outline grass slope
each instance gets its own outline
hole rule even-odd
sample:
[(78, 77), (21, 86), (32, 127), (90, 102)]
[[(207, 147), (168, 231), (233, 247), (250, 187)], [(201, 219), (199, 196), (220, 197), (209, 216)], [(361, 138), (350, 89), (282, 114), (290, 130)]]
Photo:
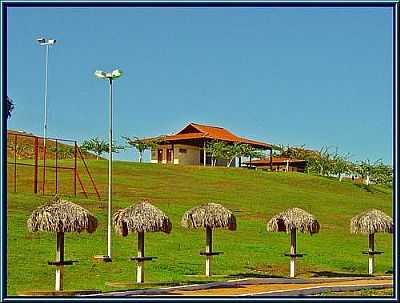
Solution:
[[(379, 208), (391, 216), (392, 212), (392, 188), (372, 187), (369, 191), (352, 183), (298, 173), (284, 173), (257, 171), (242, 169), (144, 164), (116, 161), (114, 165), (113, 210), (129, 206), (140, 199), (148, 199), (171, 217), (173, 225), (172, 234), (150, 233), (145, 235), (145, 254), (159, 258), (145, 264), (145, 281), (163, 284), (188, 283), (248, 277), (286, 276), (288, 272), (288, 259), (282, 255), (289, 250), (289, 238), (286, 233), (266, 233), (266, 221), (273, 215), (289, 207), (300, 207), (315, 215), (321, 223), (321, 231), (318, 235), (298, 234), (298, 252), (307, 254), (299, 262), (299, 277), (347, 275), (363, 274), (367, 273), (367, 257), (360, 252), (367, 248), (367, 236), (349, 234), (349, 223), (352, 216), (368, 208)], [(65, 267), (65, 289), (92, 289), (111, 290), (126, 289), (126, 285), (119, 288), (107, 286), (106, 282), (135, 282), (135, 263), (127, 259), (136, 254), (136, 235), (124, 238), (113, 233), (113, 263), (95, 263), (90, 259), (95, 254), (106, 254), (107, 161), (90, 160), (89, 165), (104, 200), (98, 201), (92, 193), (87, 200), (82, 195), (65, 197), (89, 209), (99, 220), (98, 230), (93, 234), (66, 234), (65, 251), (67, 260), (80, 260), (76, 265)], [(55, 259), (55, 235), (47, 233), (28, 233), (26, 226), (26, 221), (33, 209), (40, 205), (49, 197), (19, 191), (31, 191), (31, 170), (18, 167), (19, 180), (17, 193), (12, 192), (13, 186), (9, 184), (8, 205), (8, 295), (24, 290), (49, 290), (54, 288), (54, 267), (47, 266), (47, 262)], [(237, 217), (238, 231), (217, 230), (214, 234), (214, 251), (223, 251), (224, 255), (214, 257), (214, 277), (209, 279), (198, 275), (204, 273), (204, 258), (198, 254), (205, 245), (205, 232), (198, 230), (186, 230), (180, 227), (181, 216), (188, 208), (210, 201), (220, 203), (232, 210)], [(385, 254), (377, 256), (376, 269), (378, 275), (392, 269), (392, 235), (380, 234), (376, 238), (376, 247)], [(59, 176), (64, 189), (71, 184), (71, 174)], [(47, 177), (52, 179), (53, 173), (48, 172)], [(83, 182), (88, 182), (87, 177), (82, 175)]]

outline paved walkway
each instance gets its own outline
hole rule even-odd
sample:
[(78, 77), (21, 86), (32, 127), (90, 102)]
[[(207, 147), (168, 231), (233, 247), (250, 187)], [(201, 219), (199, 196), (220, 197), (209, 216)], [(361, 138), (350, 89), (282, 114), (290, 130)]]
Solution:
[(338, 278), (327, 278), (323, 279), (319, 278), (305, 279), (267, 278), (250, 279), (236, 280), (224, 282), (217, 282), (202, 284), (179, 286), (155, 289), (138, 290), (118, 292), (112, 292), (89, 296), (119, 296), (123, 297), (140, 296), (300, 296), (317, 294), (326, 291), (337, 291), (358, 290), (368, 288), (389, 288), (393, 287), (393, 281), (391, 276), (383, 277), (360, 277)]

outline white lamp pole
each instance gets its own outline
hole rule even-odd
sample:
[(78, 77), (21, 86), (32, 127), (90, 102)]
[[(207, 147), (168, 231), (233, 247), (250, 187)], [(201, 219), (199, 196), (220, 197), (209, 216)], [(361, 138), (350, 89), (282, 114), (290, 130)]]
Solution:
[[(48, 88), (48, 64), (49, 50), (49, 46), (56, 44), (56, 40), (54, 39), (38, 38), (37, 41), (39, 45), (44, 46), (46, 47), (45, 56), (45, 82), (44, 103), (44, 120), (43, 141), (43, 148), (44, 154), (46, 149), (47, 127), (47, 98), (48, 92), (47, 94)], [(45, 176), (45, 165), (44, 163), (43, 172), (43, 190), (44, 192)], [(45, 161), (45, 158), (42, 160)]]
[(110, 87), (109, 92), (109, 159), (108, 182), (108, 213), (107, 236), (107, 256), (95, 256), (96, 259), (102, 259), (107, 262), (112, 262), (111, 248), (112, 228), (112, 100), (113, 92), (112, 94), (113, 86), (112, 87), (113, 81), (122, 75), (122, 70), (114, 70), (113, 72), (109, 73), (102, 71), (95, 71), (95, 76), (100, 79), (108, 79)]

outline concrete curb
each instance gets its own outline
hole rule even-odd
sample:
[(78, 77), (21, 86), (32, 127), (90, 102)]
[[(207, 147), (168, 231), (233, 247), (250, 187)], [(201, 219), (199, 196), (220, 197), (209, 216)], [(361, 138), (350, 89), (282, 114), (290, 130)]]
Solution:
[[(382, 276), (378, 277), (355, 277), (333, 278), (294, 279), (286, 278), (256, 278), (242, 279), (233, 281), (221, 282), (214, 282), (202, 284), (198, 284), (168, 287), (162, 288), (154, 288), (138, 290), (122, 291), (102, 293), (101, 294), (85, 295), (79, 297), (93, 297), (106, 296), (115, 297), (140, 296), (147, 295), (160, 296), (169, 295), (170, 291), (184, 290), (189, 291), (202, 290), (223, 287), (239, 287), (243, 285), (272, 284), (308, 284), (323, 283), (335, 281), (344, 281), (367, 280), (373, 279), (374, 280), (382, 280), (393, 281), (393, 276)], [(288, 295), (284, 293), (290, 292), (291, 296), (296, 295), (296, 291), (300, 293), (304, 290), (307, 294), (307, 288), (302, 290), (281, 291), (269, 292), (264, 292), (260, 294), (240, 295), (241, 296), (246, 296), (267, 295), (267, 293), (271, 293), (271, 295)], [(322, 288), (330, 289), (335, 286), (322, 286), (320, 287), (315, 287), (309, 288), (311, 293), (313, 289)], [(368, 288), (368, 285), (349, 285), (353, 287)], [(390, 285), (386, 287), (392, 287), (392, 284), (387, 283), (377, 284), (380, 285)], [(337, 288), (342, 288), (346, 286), (337, 286)], [(323, 292), (324, 290), (317, 292), (318, 293)]]
[(276, 291), (264, 292), (252, 294), (238, 295), (241, 297), (254, 297), (263, 296), (261, 297), (270, 296), (306, 296), (318, 294), (322, 293), (326, 291), (336, 292), (349, 291), (355, 291), (363, 289), (378, 289), (391, 288), (394, 286), (388, 283), (386, 284), (378, 284), (356, 285), (352, 285), (330, 286), (313, 287), (302, 289), (282, 291)]

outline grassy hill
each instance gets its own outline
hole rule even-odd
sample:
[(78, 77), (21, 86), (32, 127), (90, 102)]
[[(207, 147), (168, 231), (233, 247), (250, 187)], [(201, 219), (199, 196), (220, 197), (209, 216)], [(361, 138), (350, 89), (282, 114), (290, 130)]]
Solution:
[[(373, 186), (368, 190), (349, 181), (338, 182), (337, 180), (298, 173), (284, 173), (257, 171), (237, 168), (179, 166), (135, 163), (118, 161), (114, 163), (113, 210), (126, 207), (141, 199), (148, 199), (171, 217), (173, 225), (172, 234), (148, 233), (145, 237), (145, 255), (159, 257), (154, 261), (145, 264), (145, 281), (172, 284), (232, 279), (246, 277), (286, 276), (288, 272), (288, 258), (282, 255), (289, 251), (289, 236), (284, 233), (270, 233), (266, 231), (266, 221), (276, 213), (290, 207), (300, 207), (315, 215), (321, 224), (320, 233), (312, 236), (305, 234), (298, 234), (298, 252), (307, 254), (298, 263), (300, 277), (306, 277), (365, 274), (367, 270), (367, 257), (360, 252), (368, 246), (367, 236), (349, 234), (349, 223), (352, 216), (368, 208), (379, 208), (391, 216), (392, 212), (392, 188)], [(136, 254), (136, 235), (130, 235), (125, 238), (113, 233), (113, 263), (95, 263), (90, 259), (93, 255), (106, 254), (107, 161), (89, 159), (88, 163), (103, 198), (100, 202), (93, 194), (89, 198), (65, 196), (71, 200), (89, 209), (99, 220), (98, 230), (93, 234), (66, 234), (65, 251), (67, 260), (80, 260), (76, 265), (65, 267), (65, 289), (86, 289), (119, 290), (105, 284), (108, 282), (135, 282), (135, 263), (127, 259)], [(9, 192), (8, 197), (8, 294), (23, 290), (46, 290), (54, 288), (54, 269), (46, 263), (55, 259), (55, 235), (46, 233), (28, 233), (26, 226), (26, 221), (33, 209), (40, 205), (50, 197), (19, 192), (15, 193)], [(188, 208), (210, 201), (220, 203), (232, 210), (237, 218), (237, 231), (217, 230), (214, 234), (214, 249), (225, 253), (214, 258), (214, 272), (216, 276), (210, 279), (198, 275), (204, 273), (204, 258), (198, 254), (205, 247), (205, 232), (198, 230), (185, 230), (180, 225), (181, 216)], [(392, 235), (380, 234), (376, 236), (376, 249), (385, 253), (376, 257), (376, 274), (382, 274), (392, 269)], [(21, 183), (18, 190), (30, 191), (31, 184)], [(64, 184), (71, 178), (67, 174)]]

